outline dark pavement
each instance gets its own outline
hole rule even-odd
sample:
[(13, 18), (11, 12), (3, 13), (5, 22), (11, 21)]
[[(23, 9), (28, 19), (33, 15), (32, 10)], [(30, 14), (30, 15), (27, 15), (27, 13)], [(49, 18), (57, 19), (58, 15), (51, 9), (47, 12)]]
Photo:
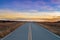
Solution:
[[(39, 25), (35, 23), (29, 22), (31, 23), (27, 22), (29, 23), (26, 23), (20, 27), (18, 28), (14, 31), (5, 37), (0, 40), (60, 40), (60, 38), (56, 36), (52, 33), (46, 30), (46, 29)], [(30, 36), (31, 39), (29, 39)]]

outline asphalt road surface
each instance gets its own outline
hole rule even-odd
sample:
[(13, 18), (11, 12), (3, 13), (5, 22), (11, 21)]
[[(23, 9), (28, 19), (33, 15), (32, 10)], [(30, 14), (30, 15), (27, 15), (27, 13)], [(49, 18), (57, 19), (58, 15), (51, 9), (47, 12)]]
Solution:
[(32, 22), (27, 22), (29, 23), (26, 23), (20, 27), (16, 29), (16, 30), (10, 33), (10, 34), (0, 40), (60, 40), (60, 37), (56, 36), (52, 33), (48, 31), (44, 28), (41, 26), (37, 24)]

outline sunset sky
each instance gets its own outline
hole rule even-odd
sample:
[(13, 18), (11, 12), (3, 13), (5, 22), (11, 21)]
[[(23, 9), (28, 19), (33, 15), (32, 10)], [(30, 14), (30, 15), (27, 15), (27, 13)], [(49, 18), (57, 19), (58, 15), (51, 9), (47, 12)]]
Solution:
[(19, 18), (17, 17), (23, 18), (21, 17), (28, 18), (37, 18), (44, 17), (42, 18), (47, 17), (48, 17), (48, 18), (52, 16), (52, 17), (55, 16), (60, 16), (60, 0), (0, 0), (0, 18), (5, 18), (3, 17), (8, 18)]

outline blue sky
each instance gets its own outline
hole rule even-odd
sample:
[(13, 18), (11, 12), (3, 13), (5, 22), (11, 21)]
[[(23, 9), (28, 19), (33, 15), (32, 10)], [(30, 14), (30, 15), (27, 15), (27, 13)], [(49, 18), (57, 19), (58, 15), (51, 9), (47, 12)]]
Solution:
[(56, 16), (56, 15), (60, 16), (60, 0), (0, 0), (0, 11), (1, 15), (3, 12), (4, 14), (7, 13), (13, 14), (14, 13), (18, 14), (18, 13), (22, 14), (21, 13), (24, 15), (25, 14), (31, 15), (29, 16), (33, 15), (31, 16), (36, 15), (40, 15), (38, 16), (47, 15), (52, 15)]
[(43, 11), (60, 11), (60, 1), (58, 0), (0, 0), (0, 9), (7, 9), (19, 11), (28, 11), (32, 10)]

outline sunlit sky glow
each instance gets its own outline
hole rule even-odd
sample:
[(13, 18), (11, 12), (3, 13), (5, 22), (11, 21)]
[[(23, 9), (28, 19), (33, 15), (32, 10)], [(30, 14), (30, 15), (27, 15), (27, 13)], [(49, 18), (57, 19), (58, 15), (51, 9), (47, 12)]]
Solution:
[(48, 15), (55, 16), (60, 16), (60, 0), (0, 0), (0, 14), (17, 14), (26, 15), (30, 17), (31, 15), (31, 17), (34, 16), (40, 16), (38, 17), (43, 16), (50, 16)]

